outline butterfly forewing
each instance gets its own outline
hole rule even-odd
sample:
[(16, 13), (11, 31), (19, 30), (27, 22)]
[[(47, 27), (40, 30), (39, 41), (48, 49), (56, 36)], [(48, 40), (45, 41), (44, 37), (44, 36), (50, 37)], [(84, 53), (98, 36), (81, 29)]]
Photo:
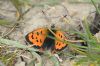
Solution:
[(47, 35), (47, 31), (48, 33), (47, 29), (43, 28), (45, 29), (41, 28), (36, 30), (35, 30), (29, 33), (29, 35), (28, 33), (26, 37), (27, 41), (28, 41), (33, 44), (33, 45), (38, 47), (42, 47), (45, 39)]

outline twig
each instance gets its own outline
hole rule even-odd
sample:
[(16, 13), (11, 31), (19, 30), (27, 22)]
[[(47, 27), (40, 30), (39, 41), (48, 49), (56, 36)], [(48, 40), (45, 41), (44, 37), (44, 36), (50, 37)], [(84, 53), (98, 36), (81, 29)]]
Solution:
[(4, 37), (10, 34), (15, 28), (18, 24), (18, 23), (14, 25), (12, 29), (8, 30), (10, 32), (8, 32), (4, 35), (1, 36)]
[(43, 15), (44, 15), (46, 20), (48, 21), (46, 22), (50, 22), (50, 20), (47, 16), (45, 12), (42, 10)]

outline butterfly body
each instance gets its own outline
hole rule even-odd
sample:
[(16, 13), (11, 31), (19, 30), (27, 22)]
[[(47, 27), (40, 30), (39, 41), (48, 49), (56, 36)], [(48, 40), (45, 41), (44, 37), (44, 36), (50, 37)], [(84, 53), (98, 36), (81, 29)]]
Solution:
[[(26, 40), (30, 43), (33, 44), (33, 47), (40, 49), (41, 47), (42, 49), (51, 49), (52, 51), (59, 51), (63, 49), (68, 45), (61, 41), (60, 40), (63, 40), (67, 38), (65, 37), (64, 32), (61, 31), (59, 30), (53, 30), (51, 29), (51, 31), (48, 29), (47, 28), (39, 28), (39, 29), (37, 29), (27, 34), (26, 36)], [(57, 40), (55, 38), (61, 39), (60, 40)], [(51, 31), (53, 31), (51, 32)], [(53, 32), (53, 33), (52, 32)], [(53, 37), (53, 38), (52, 38)]]

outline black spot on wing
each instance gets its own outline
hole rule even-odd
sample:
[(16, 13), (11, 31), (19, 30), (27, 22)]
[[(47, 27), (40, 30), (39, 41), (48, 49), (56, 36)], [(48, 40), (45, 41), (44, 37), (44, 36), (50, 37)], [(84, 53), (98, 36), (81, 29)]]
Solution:
[(39, 32), (37, 32), (37, 35), (39, 35)]
[(55, 44), (58, 45), (58, 42)]
[(36, 38), (37, 40), (37, 37)]
[(32, 34), (31, 38), (34, 39), (34, 36)]
[(61, 37), (62, 39), (62, 34)]
[(59, 35), (60, 37), (60, 34)]
[(59, 43), (58, 45), (60, 46), (62, 44)]
[(42, 40), (40, 38), (40, 43), (42, 43)]
[(40, 33), (42, 34), (42, 30)]
[(37, 39), (36, 42), (39, 42)]

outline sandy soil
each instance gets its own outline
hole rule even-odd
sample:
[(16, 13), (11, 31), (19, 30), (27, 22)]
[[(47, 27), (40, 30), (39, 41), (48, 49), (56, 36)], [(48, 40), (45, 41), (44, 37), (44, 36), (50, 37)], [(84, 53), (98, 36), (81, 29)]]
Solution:
[[(70, 26), (61, 21), (62, 16), (67, 15), (68, 15), (68, 14), (72, 16), (74, 21), (71, 21), (70, 23), (75, 25), (76, 26), (77, 26), (79, 22), (78, 20), (82, 20), (83, 16), (85, 16), (85, 17), (89, 15), (89, 13), (95, 11), (95, 7), (94, 9), (93, 5), (87, 3), (75, 4), (68, 3), (68, 1), (62, 1), (61, 4), (53, 6), (51, 6), (45, 5), (47, 6), (40, 8), (42, 7), (35, 7), (30, 10), (24, 17), (24, 20), (23, 21), (19, 21), (21, 22), (18, 28), (14, 29), (15, 30), (8, 35), (10, 39), (18, 41), (23, 44), (25, 44), (25, 38), (24, 38), (27, 33), (32, 31), (32, 30), (36, 29), (40, 27), (49, 27), (53, 24), (55, 24), (56, 27), (63, 29), (66, 29), (64, 28), (69, 29), (70, 27)], [(16, 10), (10, 2), (6, 0), (0, 0), (0, 17), (1, 19), (2, 15), (8, 20), (9, 20), (13, 22), (12, 24), (16, 21), (16, 17), (15, 14)], [(6, 34), (11, 28), (6, 27), (2, 26), (0, 26), (0, 33)], [(62, 66), (74, 66), (71, 64), (75, 62), (72, 61), (66, 60), (62, 62), (61, 65)], [(45, 59), (47, 60), (45, 66), (53, 66), (52, 62), (47, 58)], [(25, 66), (25, 62), (20, 62), (15, 65), (17, 66)], [(49, 19), (49, 21), (45, 19), (45, 17), (42, 12), (42, 10), (44, 11)], [(65, 8), (67, 8), (68, 12), (67, 12)], [(68, 18), (70, 17), (68, 16), (67, 16)]]

